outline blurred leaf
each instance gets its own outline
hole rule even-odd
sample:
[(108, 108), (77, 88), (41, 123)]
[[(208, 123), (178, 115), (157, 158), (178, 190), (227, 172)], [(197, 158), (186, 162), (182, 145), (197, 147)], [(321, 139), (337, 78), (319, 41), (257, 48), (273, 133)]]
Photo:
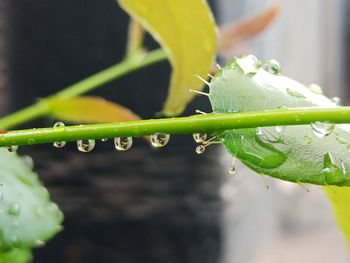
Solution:
[(51, 202), (48, 192), (42, 185), (37, 176), (32, 170), (27, 161), (14, 153), (9, 153), (5, 148), (0, 149), (0, 210), (1, 214), (0, 227), (0, 251), (16, 248), (30, 248), (40, 246), (47, 240), (61, 230), (61, 223), (63, 219), (63, 215), (55, 203)]
[(32, 261), (32, 254), (30, 250), (24, 249), (14, 249), (4, 252), (0, 252), (0, 263), (27, 263)]
[(141, 0), (137, 1), (133, 0), (118, 0), (119, 4), (136, 20), (140, 22), (159, 42), (168, 55), (173, 68), (168, 96), (163, 109), (163, 114), (170, 116), (181, 114), (187, 104), (192, 100), (195, 95), (194, 93), (189, 93), (189, 89), (199, 90), (203, 88), (203, 83), (194, 76), (195, 73), (205, 78), (210, 71), (217, 49), (216, 38), (216, 26), (211, 12), (206, 2), (202, 0)]
[(112, 102), (107, 101), (102, 98), (98, 97), (90, 97), (86, 96), (84, 97), (79, 97), (68, 99), (52, 99), (48, 101), (50, 109), (50, 115), (60, 120), (78, 123), (101, 123), (121, 121), (128, 121), (141, 119), (137, 115), (133, 113), (128, 109)]
[(230, 56), (234, 55), (237, 44), (256, 35), (267, 28), (275, 19), (279, 15), (281, 8), (280, 1), (268, 9), (256, 15), (231, 24), (225, 25), (220, 27), (219, 44), (218, 51), (221, 55)]
[(333, 209), (336, 220), (338, 225), (343, 232), (347, 241), (348, 248), (350, 251), (350, 187), (324, 187), (324, 189), (328, 196), (332, 204)]

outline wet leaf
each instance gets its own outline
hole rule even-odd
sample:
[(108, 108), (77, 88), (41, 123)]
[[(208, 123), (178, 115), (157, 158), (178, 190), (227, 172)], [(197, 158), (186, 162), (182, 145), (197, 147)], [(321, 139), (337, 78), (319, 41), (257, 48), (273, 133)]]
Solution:
[(230, 56), (234, 55), (235, 49), (239, 43), (247, 39), (251, 38), (264, 30), (274, 21), (279, 14), (281, 9), (281, 4), (279, 2), (271, 7), (256, 15), (231, 24), (225, 25), (220, 27), (219, 44), (218, 51), (221, 55)]
[(170, 116), (181, 114), (188, 102), (192, 100), (195, 95), (194, 93), (189, 93), (189, 89), (200, 90), (203, 88), (203, 83), (193, 75), (196, 74), (206, 78), (207, 73), (209, 73), (217, 51), (216, 36), (216, 26), (212, 15), (206, 1), (200, 0), (144, 0), (140, 1), (130, 0), (117, 0), (120, 4), (133, 18), (141, 23), (157, 40), (166, 52), (168, 56), (173, 69), (168, 96), (163, 109), (163, 114)]
[(86, 96), (84, 97), (79, 97), (68, 99), (53, 99), (47, 102), (50, 108), (50, 115), (55, 118), (64, 121), (79, 123), (102, 123), (120, 121), (128, 121), (141, 119), (139, 117), (128, 109), (122, 106), (99, 97), (90, 97)]
[(15, 153), (10, 153), (6, 150), (2, 148), (0, 151), (0, 211), (1, 215), (0, 228), (0, 251), (16, 248), (30, 248), (40, 246), (54, 235), (61, 230), (61, 223), (63, 219), (63, 215), (55, 203), (51, 202), (48, 192), (42, 185), (37, 176), (31, 169), (25, 159), (21, 158)]
[[(258, 129), (242, 129), (226, 131), (218, 136), (231, 154), (237, 156), (249, 167), (259, 173), (294, 182), (318, 184), (323, 185), (350, 185), (350, 155), (347, 142), (350, 142), (349, 125), (333, 125), (329, 123), (316, 123), (312, 125), (306, 125), (279, 127), (262, 127)], [(238, 57), (230, 62), (216, 74), (210, 85), (210, 101), (214, 112), (240, 112), (257, 111), (272, 109), (289, 110), (286, 108), (307, 107), (336, 107), (335, 103), (324, 96), (291, 79), (280, 75), (278, 62), (274, 61), (260, 62), (252, 55)]]
[(14, 249), (4, 252), (0, 252), (0, 263), (28, 263), (32, 261), (32, 254), (30, 250), (24, 249)]

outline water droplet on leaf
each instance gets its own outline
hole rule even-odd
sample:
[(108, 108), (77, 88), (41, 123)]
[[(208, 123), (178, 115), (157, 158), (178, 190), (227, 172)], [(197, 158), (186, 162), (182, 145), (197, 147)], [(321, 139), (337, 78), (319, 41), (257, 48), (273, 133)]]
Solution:
[(95, 146), (95, 140), (90, 139), (88, 140), (78, 140), (77, 143), (78, 150), (82, 152), (89, 152), (93, 150)]
[(119, 137), (114, 139), (115, 148), (119, 151), (125, 151), (131, 148), (133, 141), (132, 137)]
[(14, 215), (15, 216), (19, 214), (20, 212), (20, 206), (17, 202), (13, 202), (15, 203), (12, 203), (8, 210), (8, 214), (10, 215)]
[(306, 87), (312, 92), (316, 94), (323, 94), (322, 88), (318, 85), (316, 84), (310, 84), (310, 85)]
[(17, 151), (18, 150), (18, 146), (16, 145), (10, 145), (12, 146), (8, 146), (6, 147), (9, 152), (13, 153)]
[(305, 96), (299, 92), (293, 89), (289, 88), (285, 89), (287, 90), (288, 94), (294, 97), (301, 98), (305, 98)]
[(63, 132), (65, 129), (65, 124), (62, 122), (56, 122), (53, 126), (55, 131), (58, 132)]
[(196, 143), (200, 143), (204, 142), (207, 138), (207, 134), (198, 133), (194, 133), (193, 136), (194, 140)]
[(316, 136), (322, 138), (327, 136), (332, 133), (335, 127), (335, 124), (328, 122), (322, 122), (316, 121), (318, 122), (311, 123), (311, 126), (313, 131)]
[(152, 146), (157, 148), (164, 147), (169, 142), (170, 136), (169, 134), (160, 133), (156, 133), (150, 136), (151, 144)]
[(109, 140), (106, 138), (101, 139), (102, 142), (105, 142)]
[(236, 60), (237, 65), (240, 67), (244, 74), (255, 73), (256, 73), (258, 69), (259, 63), (258, 59), (253, 55), (244, 55), (237, 57)]
[(281, 69), (280, 65), (278, 61), (274, 59), (269, 60), (265, 61), (262, 64), (262, 68), (268, 72), (272, 74), (276, 75), (281, 73)]

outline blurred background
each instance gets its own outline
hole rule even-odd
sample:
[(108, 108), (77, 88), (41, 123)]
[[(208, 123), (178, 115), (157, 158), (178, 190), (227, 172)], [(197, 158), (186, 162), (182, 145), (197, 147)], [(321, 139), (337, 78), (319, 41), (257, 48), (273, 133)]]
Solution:
[[(59, 150), (47, 146), (24, 147), (19, 150), (20, 155), (31, 155), (35, 163), (35, 169), (65, 214), (65, 229), (44, 247), (35, 251), (35, 262), (46, 262), (191, 263), (273, 263), (277, 262), (342, 263), (350, 262), (344, 239), (335, 224), (330, 205), (319, 187), (296, 185), (268, 178), (263, 179), (238, 163), (236, 175), (230, 175), (227, 170), (232, 160), (222, 148), (214, 146), (199, 156), (194, 152), (195, 145), (189, 136), (174, 136), (168, 146), (160, 151), (153, 150), (141, 140), (128, 152), (122, 154), (113, 152), (111, 143), (98, 143), (94, 152), (87, 154), (78, 153), (74, 144)], [(121, 60), (125, 51), (128, 17), (113, 0), (51, 0), (1, 0), (0, 5), (0, 112), (4, 115), (29, 104)], [(237, 46), (237, 53), (252, 53), (261, 59), (275, 58), (281, 63), (284, 74), (306, 84), (319, 83), (327, 95), (340, 97), (344, 105), (349, 101), (350, 25), (350, 4), (347, 0), (322, 1), (283, 0), (281, 15), (266, 31)], [(169, 64), (164, 62), (120, 79), (92, 93), (128, 107), (144, 118), (151, 118), (161, 107), (166, 95), (170, 70)], [(209, 2), (220, 25), (258, 13), (276, 2), (271, 0), (218, 0)], [(211, 111), (206, 98), (197, 98), (188, 108), (186, 115), (193, 114), (195, 109)], [(25, 126), (52, 126), (54, 120), (40, 120)], [(148, 36), (145, 43), (150, 49), (158, 45)], [(230, 58), (220, 58), (222, 64)]]

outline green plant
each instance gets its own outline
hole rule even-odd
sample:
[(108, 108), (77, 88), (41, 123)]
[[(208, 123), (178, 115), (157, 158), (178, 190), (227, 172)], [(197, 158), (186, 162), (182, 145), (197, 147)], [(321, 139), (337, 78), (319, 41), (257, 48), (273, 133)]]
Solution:
[[(335, 207), (339, 223), (349, 239), (350, 233), (347, 222), (350, 216), (346, 206), (350, 194), (347, 186), (330, 191), (328, 185), (343, 186), (350, 185), (348, 166), (349, 162), (348, 142), (350, 136), (346, 128), (335, 123), (349, 123), (350, 107), (340, 107), (322, 95), (320, 89), (315, 86), (307, 87), (280, 75), (279, 65), (274, 61), (259, 62), (253, 55), (237, 57), (218, 71), (208, 84), (205, 79), (197, 79), (192, 75), (206, 76), (211, 70), (217, 51), (228, 52), (232, 44), (232, 33), (239, 41), (257, 32), (244, 33), (251, 23), (259, 19), (268, 24), (277, 13), (278, 5), (252, 20), (248, 20), (235, 27), (229, 27), (222, 31), (221, 41), (217, 42), (215, 23), (205, 2), (198, 0), (189, 2), (184, 0), (168, 1), (166, 6), (163, 0), (145, 0), (139, 1), (119, 0), (120, 5), (138, 22), (131, 22), (126, 58), (120, 63), (75, 84), (18, 112), (9, 115), (0, 119), (0, 128), (9, 129), (39, 117), (48, 116), (65, 121), (86, 123), (97, 122), (102, 123), (73, 126), (65, 126), (60, 123), (51, 128), (5, 131), (0, 136), (0, 146), (7, 146), (10, 151), (14, 151), (18, 145), (30, 145), (42, 143), (54, 143), (59, 148), (69, 141), (77, 141), (81, 151), (92, 151), (96, 139), (114, 138), (118, 150), (126, 150), (131, 147), (132, 137), (151, 136), (152, 143), (159, 147), (165, 145), (168, 140), (167, 134), (196, 134), (199, 145), (196, 152), (201, 153), (211, 143), (222, 143), (232, 155), (240, 159), (248, 166), (259, 173), (299, 183), (303, 182), (324, 185)], [(61, 228), (62, 214), (49, 200), (48, 195), (28, 166), (17, 156), (2, 149), (1, 158), (3, 189), (0, 193), (6, 197), (2, 210), (7, 214), (1, 225), (0, 249), (4, 251), (0, 256), (3, 262), (25, 262), (30, 259), (29, 248), (41, 245)], [(184, 117), (147, 120), (137, 120), (138, 116), (121, 106), (93, 97), (77, 97), (110, 81), (137, 70), (169, 58), (173, 68), (169, 93), (161, 114), (167, 116), (180, 115), (186, 105), (197, 93), (208, 95), (214, 113)], [(143, 31), (142, 26), (148, 29), (159, 41), (163, 49), (147, 52), (142, 47)], [(209, 85), (210, 93), (202, 93), (203, 82)], [(204, 140), (205, 133), (214, 134), (214, 140)], [(102, 114), (95, 115), (87, 109), (98, 104), (94, 111)], [(12, 222), (17, 222), (16, 227), (10, 226)], [(21, 254), (14, 259), (12, 254)], [(197, 10), (193, 15), (189, 10)], [(177, 17), (181, 13), (181, 22)], [(19, 170), (14, 173), (12, 167)]]

